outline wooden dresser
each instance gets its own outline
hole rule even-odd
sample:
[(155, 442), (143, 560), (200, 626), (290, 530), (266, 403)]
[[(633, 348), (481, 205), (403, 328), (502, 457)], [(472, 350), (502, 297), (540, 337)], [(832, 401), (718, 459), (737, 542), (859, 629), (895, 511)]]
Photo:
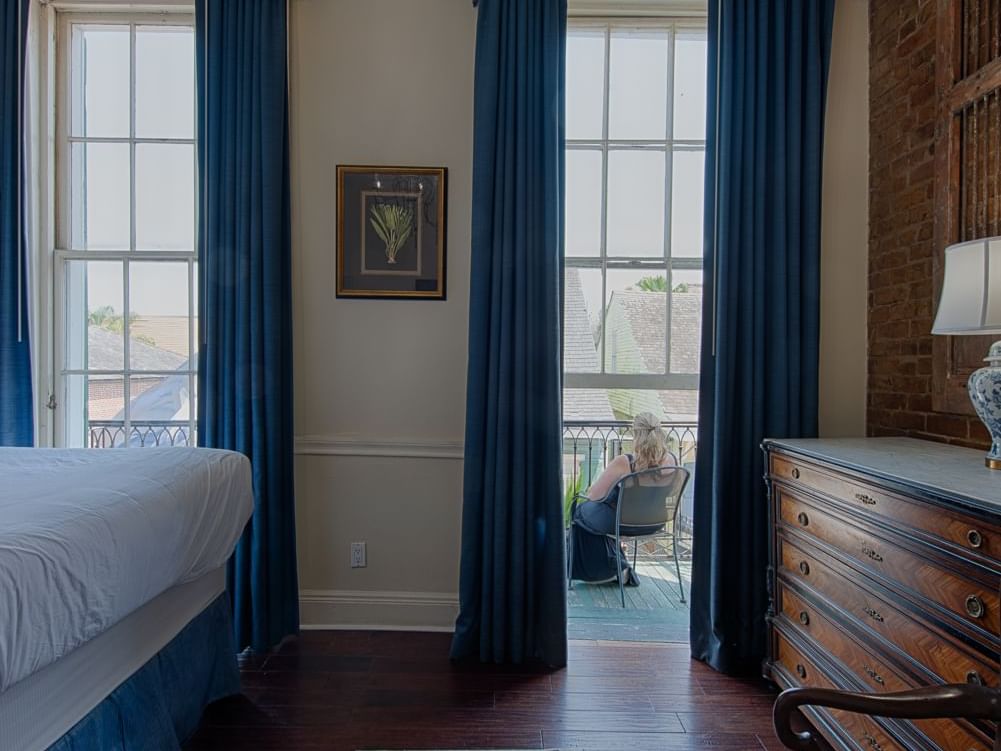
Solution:
[[(999, 685), (999, 588), (1001, 584), (1001, 473), (984, 468), (982, 452), (911, 439), (856, 439), (778, 440), (765, 442), (771, 530), (769, 580), (769, 649), (764, 673), (782, 687), (808, 686), (883, 693), (942, 683), (979, 682), (992, 686)], [(881, 720), (835, 711), (812, 710), (810, 719), (835, 748), (874, 751), (933, 749), (967, 751), (991, 749), (993, 726), (948, 720), (910, 722)]]

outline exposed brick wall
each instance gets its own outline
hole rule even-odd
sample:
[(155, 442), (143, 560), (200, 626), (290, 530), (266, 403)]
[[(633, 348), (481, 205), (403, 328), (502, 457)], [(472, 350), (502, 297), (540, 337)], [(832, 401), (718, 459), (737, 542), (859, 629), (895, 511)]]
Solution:
[(937, 413), (932, 410), (932, 325), (935, 305), (933, 276), (934, 230), (934, 143), (937, 94), (935, 82), (936, 0), (870, 0), (870, 198), (867, 431), (871, 435), (907, 435), (980, 447), (988, 444), (986, 431), (975, 417)]

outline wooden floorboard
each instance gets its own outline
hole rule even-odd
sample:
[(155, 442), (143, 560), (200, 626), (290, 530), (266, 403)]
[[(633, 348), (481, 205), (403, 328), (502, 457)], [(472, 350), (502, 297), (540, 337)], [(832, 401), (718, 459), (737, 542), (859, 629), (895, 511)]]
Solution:
[(770, 716), (774, 690), (762, 681), (729, 679), (690, 659), (687, 645), (588, 641), (571, 641), (568, 668), (553, 672), (538, 667), (453, 664), (447, 659), (450, 635), (428, 633), (313, 631), (289, 642), (273, 654), (244, 661), (242, 671), (243, 694), (210, 705), (195, 736), (184, 747), (185, 751), (246, 750), (356, 751), (363, 749), (560, 749), (571, 751), (678, 751), (709, 748), (724, 751), (760, 751), (780, 748), (772, 734)]

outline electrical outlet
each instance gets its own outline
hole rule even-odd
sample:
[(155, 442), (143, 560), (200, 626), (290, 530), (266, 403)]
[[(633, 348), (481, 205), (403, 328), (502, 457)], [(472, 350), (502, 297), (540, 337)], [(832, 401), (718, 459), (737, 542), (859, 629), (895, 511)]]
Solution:
[(351, 545), (351, 568), (360, 568), (367, 566), (366, 542), (353, 542)]

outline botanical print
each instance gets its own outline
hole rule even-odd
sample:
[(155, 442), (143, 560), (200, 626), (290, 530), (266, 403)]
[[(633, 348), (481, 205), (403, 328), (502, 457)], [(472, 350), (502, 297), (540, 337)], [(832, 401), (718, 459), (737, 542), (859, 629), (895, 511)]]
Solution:
[(337, 165), (337, 186), (336, 293), (338, 297), (445, 300), (447, 170), (442, 167), (406, 167)]
[(414, 211), (410, 207), (386, 203), (378, 203), (372, 206), (370, 220), (374, 230), (385, 245), (385, 252), (388, 263), (395, 265), (398, 252), (405, 244), (413, 230)]

